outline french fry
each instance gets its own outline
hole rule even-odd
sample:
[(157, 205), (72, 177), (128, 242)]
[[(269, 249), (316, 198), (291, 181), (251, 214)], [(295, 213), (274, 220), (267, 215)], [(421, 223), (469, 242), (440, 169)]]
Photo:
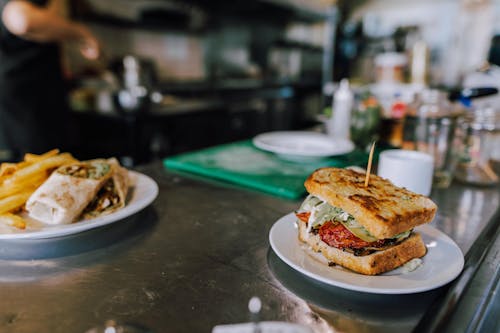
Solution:
[(2, 163), (0, 166), (0, 225), (1, 223), (21, 229), (26, 228), (26, 221), (21, 217), (13, 213), (23, 207), (30, 196), (48, 177), (51, 171), (63, 165), (71, 163), (78, 162), (70, 153), (59, 153), (59, 150), (55, 149), (40, 155), (26, 153), (23, 161), (18, 163)]
[(17, 215), (10, 213), (6, 213), (4, 214), (0, 214), (0, 224), (4, 224), (13, 227), (20, 229), (25, 229), (26, 227), (26, 221), (21, 217)]
[(25, 190), (34, 190), (44, 182), (48, 177), (47, 172), (43, 172), (35, 174), (30, 178), (27, 178), (17, 182), (9, 182), (0, 186), (0, 200), (11, 195), (21, 192)]
[(39, 155), (29, 153), (25, 154), (24, 159), (22, 162), (15, 163), (11, 163), (5, 162), (0, 165), (0, 181), (7, 177), (12, 175), (16, 171), (34, 163), (58, 154), (60, 150), (56, 149), (47, 152), (43, 154)]
[(15, 163), (11, 163), (5, 162), (0, 165), (0, 180), (2, 180), (10, 176), (16, 172), (18, 170), (30, 164), (31, 163), (26, 162), (22, 161), (24, 162)]
[(10, 196), (2, 199), (0, 199), (0, 214), (3, 214), (17, 209), (23, 206), (29, 197), (33, 192), (35, 190), (27, 190), (29, 191), (24, 191)]
[(35, 162), (27, 166), (16, 171), (11, 177), (4, 179), (3, 185), (8, 185), (12, 183), (19, 183), (25, 180), (32, 178), (37, 174), (44, 172), (48, 170), (56, 168), (65, 164), (73, 163), (78, 161), (70, 154), (68, 153), (62, 153), (57, 155), (46, 158)]
[(31, 163), (39, 161), (56, 155), (59, 154), (59, 149), (54, 149), (40, 155), (30, 153), (26, 153), (24, 157), (24, 161)]

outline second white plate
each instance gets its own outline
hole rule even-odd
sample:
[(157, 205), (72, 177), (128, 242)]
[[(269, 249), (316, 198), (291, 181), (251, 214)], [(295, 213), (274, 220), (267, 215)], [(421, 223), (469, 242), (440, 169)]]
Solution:
[(338, 266), (330, 267), (326, 259), (322, 255), (311, 250), (305, 245), (299, 241), (297, 235), (298, 231), (295, 225), (296, 217), (292, 212), (278, 220), (270, 230), (269, 238), (271, 246), (276, 254), (287, 264), (301, 273), (324, 283), (346, 289), (371, 293), (386, 294), (408, 294), (427, 291), (445, 285), (459, 275), (463, 268), (464, 258), (460, 248), (446, 235), (440, 231), (428, 225), (418, 226), (415, 230), (421, 234), (428, 250), (427, 254), (422, 258), (423, 264), (414, 271), (407, 273), (403, 273), (402, 269), (397, 269), (381, 275), (373, 276), (362, 275)]
[(158, 196), (158, 186), (156, 182), (148, 176), (138, 172), (132, 171), (128, 171), (133, 181), (131, 188), (131, 195), (125, 207), (110, 214), (92, 219), (79, 221), (70, 224), (58, 225), (47, 225), (27, 218), (27, 228), (24, 230), (14, 230), (11, 228), (4, 230), (0, 230), (0, 240), (25, 239), (41, 239), (59, 237), (77, 233), (102, 226), (119, 221), (138, 212), (150, 204)]
[(355, 146), (351, 141), (333, 138), (321, 133), (302, 131), (279, 131), (275, 132), (270, 132), (257, 135), (253, 140), (254, 145), (260, 149), (272, 152), (288, 158), (321, 158), (348, 153), (354, 150)]

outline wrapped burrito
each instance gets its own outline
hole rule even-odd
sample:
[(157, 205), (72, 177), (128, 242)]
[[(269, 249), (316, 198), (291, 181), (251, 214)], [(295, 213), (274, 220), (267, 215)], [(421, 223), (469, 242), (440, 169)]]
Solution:
[(94, 218), (103, 215), (109, 214), (125, 206), (130, 182), (127, 169), (123, 168), (115, 158), (104, 160), (112, 166), (112, 177), (108, 179), (101, 189), (100, 189), (95, 197), (85, 209), (82, 216), (86, 219)]
[(54, 171), (51, 175), (30, 197), (26, 203), (26, 209), (31, 217), (47, 224), (67, 224), (73, 222), (91, 202), (107, 180), (111, 178), (113, 174), (113, 165), (105, 160), (93, 160), (95, 161), (80, 162), (63, 166)]

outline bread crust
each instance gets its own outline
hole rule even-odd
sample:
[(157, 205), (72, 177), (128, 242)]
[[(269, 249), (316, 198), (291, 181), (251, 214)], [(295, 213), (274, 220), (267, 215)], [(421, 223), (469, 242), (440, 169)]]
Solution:
[(304, 184), (308, 192), (321, 198), (333, 206), (340, 207), (345, 211), (350, 214), (374, 236), (379, 239), (390, 238), (400, 233), (411, 229), (416, 226), (429, 222), (433, 219), (437, 210), (436, 204), (429, 198), (412, 192), (404, 188), (400, 188), (394, 185), (388, 180), (371, 174), (368, 187), (364, 187), (365, 175), (349, 169), (329, 168), (321, 168), (312, 173), (307, 179)]
[(298, 220), (299, 226), (299, 232), (298, 236), (299, 240), (307, 244), (316, 252), (320, 252), (325, 258), (331, 262), (342, 266), (356, 272), (367, 275), (377, 275), (394, 269), (404, 264), (412, 259), (422, 257), (428, 252), (419, 233), (412, 233), (409, 237), (402, 242), (384, 250), (378, 251), (368, 255), (362, 256), (356, 256), (348, 252), (330, 246), (321, 240), (318, 234), (315, 235), (307, 232), (307, 224)]

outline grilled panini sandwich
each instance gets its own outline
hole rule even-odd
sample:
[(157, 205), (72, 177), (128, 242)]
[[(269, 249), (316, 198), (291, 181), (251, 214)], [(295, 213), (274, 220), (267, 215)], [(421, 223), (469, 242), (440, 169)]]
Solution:
[(425, 255), (427, 250), (419, 234), (413, 231), (414, 227), (432, 221), (438, 207), (428, 198), (396, 186), (387, 180), (372, 174), (368, 187), (364, 186), (365, 174), (346, 169), (332, 168), (323, 168), (317, 170), (309, 176), (305, 183), (309, 195), (296, 213), (299, 227), (299, 239), (309, 245), (314, 251), (322, 253), (330, 263), (339, 265), (359, 273), (370, 275), (380, 274), (396, 268), (415, 258), (419, 258)]

